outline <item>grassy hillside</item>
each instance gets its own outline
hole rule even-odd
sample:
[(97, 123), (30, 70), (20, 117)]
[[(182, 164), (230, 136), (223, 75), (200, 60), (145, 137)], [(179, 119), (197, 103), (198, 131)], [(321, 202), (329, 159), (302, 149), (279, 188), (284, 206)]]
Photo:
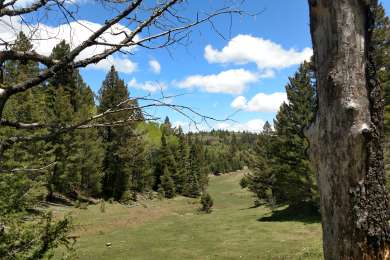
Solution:
[[(196, 200), (179, 197), (172, 200), (146, 202), (141, 206), (130, 208), (117, 204), (106, 204), (106, 212), (102, 213), (99, 206), (91, 206), (86, 210), (71, 210), (77, 229), (74, 234), (80, 236), (77, 246), (77, 255), (78, 259), (176, 259), (321, 259), (321, 229), (318, 221), (311, 219), (302, 219), (292, 216), (287, 217), (282, 214), (272, 216), (269, 210), (264, 208), (251, 208), (252, 200), (250, 193), (240, 189), (238, 183), (243, 173), (234, 173), (217, 177), (211, 177), (209, 191), (213, 197), (215, 205), (213, 213), (209, 214), (200, 214), (196, 211), (199, 206)], [(68, 213), (69, 209), (57, 208), (56, 212)], [(105, 245), (111, 242), (111, 248)]]

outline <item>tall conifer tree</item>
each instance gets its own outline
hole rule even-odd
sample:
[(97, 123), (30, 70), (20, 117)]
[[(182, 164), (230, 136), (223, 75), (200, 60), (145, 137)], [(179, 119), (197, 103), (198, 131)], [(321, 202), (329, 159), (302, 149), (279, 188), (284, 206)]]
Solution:
[(304, 203), (311, 203), (317, 206), (318, 200), (316, 185), (315, 175), (310, 166), (307, 150), (309, 145), (304, 133), (305, 129), (313, 119), (314, 114), (316, 107), (316, 101), (311, 64), (306, 62), (299, 67), (297, 72), (293, 77), (289, 78), (289, 82), (286, 87), (288, 102), (282, 104), (274, 122), (275, 131), (272, 130), (269, 124), (265, 124), (263, 132), (259, 137), (257, 144), (254, 168), (254, 174), (246, 176), (247, 180), (242, 182), (261, 199), (274, 203), (286, 203), (295, 206)]
[[(95, 196), (99, 195), (100, 191), (102, 152), (101, 140), (96, 129), (82, 129), (56, 136), (51, 141), (51, 150), (57, 163), (53, 169), (49, 179), (49, 199), (53, 191), (57, 191), (68, 194), (72, 194), (80, 192)], [(93, 94), (90, 88), (85, 84), (77, 70), (64, 68), (51, 79), (47, 87), (47, 112), (49, 123), (64, 126), (85, 120), (97, 112), (96, 111)], [(62, 40), (52, 51), (52, 58), (59, 59), (68, 54), (70, 50), (70, 46)]]
[(102, 183), (103, 194), (105, 198), (113, 198), (119, 201), (125, 192), (131, 189), (139, 189), (143, 184), (139, 183), (145, 175), (145, 169), (141, 168), (145, 165), (144, 160), (142, 144), (138, 143), (141, 139), (136, 138), (136, 121), (143, 121), (142, 113), (138, 108), (138, 102), (132, 101), (122, 103), (129, 98), (129, 92), (123, 80), (119, 78), (118, 74), (114, 67), (112, 66), (105, 79), (99, 92), (99, 112), (103, 112), (111, 108), (116, 107), (120, 104), (123, 103), (119, 108), (131, 107), (135, 109), (112, 114), (105, 119), (111, 122), (122, 120), (133, 119), (129, 123), (123, 126), (107, 127), (101, 130), (101, 134), (105, 149), (105, 155), (103, 163), (103, 168), (104, 174)]

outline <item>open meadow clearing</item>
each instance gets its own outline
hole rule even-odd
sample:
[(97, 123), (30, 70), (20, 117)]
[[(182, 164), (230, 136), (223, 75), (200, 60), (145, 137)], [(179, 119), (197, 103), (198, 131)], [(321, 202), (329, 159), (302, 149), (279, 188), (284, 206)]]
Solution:
[[(209, 191), (214, 200), (214, 211), (210, 214), (198, 213), (199, 204), (198, 200), (181, 197), (169, 200), (143, 202), (143, 206), (129, 208), (119, 204), (105, 204), (106, 210), (102, 213), (99, 205), (89, 206), (87, 210), (79, 209), (71, 209), (76, 227), (75, 235), (80, 236), (76, 245), (77, 259), (212, 259), (322, 259), (321, 228), (318, 219), (302, 218), (291, 216), (273, 216), (268, 209), (261, 207), (252, 209), (253, 199), (250, 193), (240, 188), (239, 181), (242, 176), (242, 172), (238, 172), (210, 178)], [(60, 210), (67, 212), (68, 209), (56, 208), (57, 213)], [(111, 243), (110, 248), (106, 243)]]

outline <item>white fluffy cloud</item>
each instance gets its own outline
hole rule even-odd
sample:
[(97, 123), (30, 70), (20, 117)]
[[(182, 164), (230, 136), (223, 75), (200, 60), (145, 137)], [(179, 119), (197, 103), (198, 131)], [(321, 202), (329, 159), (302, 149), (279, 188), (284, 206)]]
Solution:
[[(101, 24), (96, 23), (84, 20), (73, 21), (68, 24), (63, 24), (56, 26), (51, 26), (43, 24), (36, 25), (32, 25), (28, 28), (23, 24), (21, 23), (20, 18), (11, 17), (2, 17), (0, 20), (0, 38), (11, 42), (15, 40), (19, 31), (23, 31), (28, 37), (32, 39), (32, 43), (35, 51), (41, 54), (48, 55), (50, 54), (54, 46), (64, 39), (73, 49), (81, 43), (85, 41), (92, 33), (100, 28)], [(109, 70), (111, 65), (115, 65), (118, 71), (125, 73), (131, 73), (135, 71), (138, 65), (124, 56), (115, 55), (108, 58), (88, 67), (88, 68), (95, 69)], [(104, 42), (112, 44), (118, 43), (126, 37), (122, 34), (114, 35), (116, 33), (122, 31), (131, 32), (128, 28), (118, 24), (102, 35), (98, 40)], [(91, 46), (80, 53), (76, 60), (84, 59), (93, 55), (101, 53), (109, 47), (105, 46)], [(132, 48), (123, 48), (128, 51), (133, 50)]]
[(249, 85), (256, 82), (260, 79), (265, 77), (269, 77), (273, 76), (273, 72), (268, 70), (263, 73), (257, 73), (253, 72), (243, 69), (232, 69), (215, 74), (207, 75), (193, 75), (188, 77), (182, 81), (176, 83), (179, 87), (184, 88), (192, 88), (196, 87), (201, 89), (207, 92), (214, 93), (222, 93), (239, 94), (243, 92), (247, 87)]
[(280, 106), (283, 102), (287, 102), (287, 97), (286, 93), (280, 92), (276, 92), (271, 94), (259, 93), (254, 96), (251, 100), (247, 101), (244, 96), (239, 96), (232, 101), (231, 106), (236, 109), (241, 109), (246, 111), (257, 112), (277, 112)]
[(87, 68), (91, 69), (95, 69), (99, 70), (108, 71), (111, 66), (114, 65), (117, 71), (130, 74), (136, 70), (137, 70), (137, 63), (135, 63), (130, 60), (125, 58), (120, 58), (111, 56), (106, 59), (103, 60), (96, 64), (92, 64), (87, 67)]
[(223, 122), (218, 124), (213, 128), (217, 129), (233, 131), (238, 132), (242, 132), (244, 131), (257, 133), (261, 132), (265, 123), (263, 120), (259, 119), (254, 119), (243, 123), (229, 122)]
[(153, 59), (154, 60), (150, 60), (149, 63), (150, 68), (152, 72), (156, 74), (160, 74), (161, 70), (161, 66), (159, 62), (157, 60)]
[(239, 64), (256, 63), (258, 68), (263, 69), (277, 69), (289, 67), (301, 63), (305, 60), (309, 60), (313, 52), (311, 48), (304, 48), (301, 52), (294, 49), (285, 49), (280, 45), (269, 40), (248, 35), (242, 35), (240, 34), (230, 40), (228, 44), (221, 50), (214, 49), (211, 45), (206, 45), (204, 55), (208, 62), (213, 63), (224, 63), (222, 64), (230, 63)]
[(128, 84), (129, 87), (131, 87), (144, 90), (148, 92), (155, 92), (163, 90), (165, 90), (167, 87), (165, 83), (158, 82), (154, 81), (138, 82), (137, 81), (134, 77)]

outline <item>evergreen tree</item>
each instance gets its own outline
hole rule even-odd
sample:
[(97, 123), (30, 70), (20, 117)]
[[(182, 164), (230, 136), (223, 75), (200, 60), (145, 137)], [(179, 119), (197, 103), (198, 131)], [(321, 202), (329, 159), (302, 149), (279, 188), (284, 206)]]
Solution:
[[(89, 195), (97, 196), (100, 192), (100, 188), (102, 153), (101, 141), (96, 129), (82, 129), (56, 136), (51, 141), (51, 150), (57, 163), (53, 169), (48, 179), (49, 195), (50, 199), (54, 191), (69, 194), (83, 192)], [(46, 93), (47, 101), (47, 109), (48, 121), (52, 124), (64, 126), (85, 120), (96, 113), (93, 94), (91, 90), (83, 81), (78, 71), (65, 68), (55, 75), (49, 82)], [(70, 46), (63, 41), (54, 47), (51, 55), (53, 59), (59, 59), (68, 54), (70, 50)]]
[(316, 98), (314, 86), (312, 81), (313, 75), (311, 64), (306, 62), (300, 66), (294, 77), (290, 78), (286, 88), (289, 104), (284, 103), (281, 107), (274, 122), (276, 138), (272, 151), (274, 155), (272, 168), (274, 177), (272, 191), (274, 197), (277, 203), (285, 202), (293, 205), (308, 202), (318, 203), (318, 196), (316, 186), (315, 175), (311, 168), (307, 152), (308, 146), (308, 142), (304, 134), (304, 129), (309, 126), (314, 116), (316, 108)]
[(261, 200), (265, 200), (267, 203), (272, 204), (273, 200), (272, 188), (273, 188), (274, 181), (272, 169), (272, 162), (273, 158), (272, 151), (272, 147), (275, 136), (274, 132), (271, 126), (268, 121), (264, 124), (262, 133), (258, 137), (255, 148), (255, 156), (256, 157), (252, 158), (250, 167), (251, 169), (251, 173), (245, 175), (241, 181), (240, 184), (242, 188), (247, 188), (254, 193), (257, 198)]
[(214, 203), (212, 198), (211, 197), (209, 193), (203, 193), (201, 197), (201, 206), (202, 204), (201, 211), (202, 211), (206, 213), (210, 213), (212, 212), (212, 208)]
[(177, 177), (175, 182), (176, 190), (178, 193), (182, 194), (183, 192), (184, 186), (186, 183), (186, 179), (188, 175), (189, 167), (189, 151), (188, 146), (185, 135), (184, 134), (181, 128), (182, 127), (179, 127), (177, 135), (178, 141), (179, 142), (177, 160)]
[(201, 169), (199, 157), (199, 150), (196, 144), (194, 142), (191, 146), (189, 156), (189, 167), (186, 178), (185, 179), (185, 183), (183, 189), (183, 194), (184, 196), (193, 197), (193, 198), (198, 197), (201, 193), (201, 185), (199, 181), (199, 179), (201, 176)]
[[(177, 167), (176, 162), (174, 156), (167, 143), (166, 135), (163, 129), (161, 137), (161, 145), (159, 153), (159, 159), (155, 169), (155, 176), (158, 181), (157, 186), (161, 188), (165, 191), (165, 195), (169, 198), (169, 196), (174, 196), (176, 191), (175, 190), (175, 180), (179, 179), (177, 178)], [(170, 191), (165, 190), (167, 187)], [(173, 190), (172, 187), (170, 187), (173, 186)]]
[(130, 177), (130, 189), (135, 193), (139, 192), (140, 193), (151, 189), (153, 185), (153, 177), (151, 171), (151, 167), (148, 163), (147, 159), (148, 157), (146, 148), (146, 144), (142, 136), (135, 136), (130, 141), (130, 145), (131, 149), (129, 151), (131, 160)]
[[(87, 194), (95, 197), (100, 196), (101, 191), (102, 171), (102, 166), (104, 151), (101, 138), (97, 129), (93, 128), (88, 129), (81, 129), (76, 131), (77, 157), (78, 155), (77, 164), (79, 165), (78, 169), (81, 175), (80, 185), (79, 186), (82, 191)], [(81, 82), (79, 83), (82, 87), (80, 89), (81, 105), (77, 114), (77, 118), (81, 121), (93, 116), (96, 112), (96, 108), (94, 100), (94, 95), (91, 89), (82, 82), (81, 76), (77, 74)]]
[(318, 200), (315, 177), (314, 173), (310, 167), (309, 159), (307, 154), (308, 142), (303, 132), (313, 119), (316, 103), (316, 99), (315, 92), (312, 80), (313, 75), (310, 63), (305, 63), (300, 66), (298, 71), (293, 77), (289, 78), (289, 82), (286, 86), (286, 90), (288, 99), (288, 103), (282, 104), (274, 122), (275, 132), (273, 132), (269, 123), (265, 124), (263, 133), (259, 137), (257, 144), (255, 162), (253, 166), (253, 174), (246, 176), (246, 181), (242, 181), (253, 191), (260, 200), (264, 200), (269, 203), (285, 203), (295, 206), (302, 203), (309, 203), (318, 204)]
[[(129, 190), (129, 182), (132, 171), (132, 161), (135, 157), (132, 157), (132, 139), (134, 136), (135, 125), (130, 124), (125, 126), (115, 127), (106, 127), (100, 131), (105, 149), (105, 153), (103, 163), (103, 170), (104, 174), (102, 182), (102, 190), (104, 198), (113, 198), (119, 201), (125, 192)], [(123, 80), (120, 79), (117, 72), (113, 66), (112, 66), (105, 79), (99, 92), (99, 112), (103, 112), (118, 105), (129, 98), (129, 93)], [(135, 110), (131, 115), (126, 111), (110, 115), (105, 119), (111, 122), (137, 117), (139, 113)], [(124, 108), (130, 105), (136, 107), (137, 103), (126, 103), (119, 107)]]
[(390, 72), (389, 68), (390, 60), (390, 19), (386, 16), (385, 11), (382, 5), (378, 5), (376, 12), (375, 29), (374, 29), (372, 42), (374, 49), (374, 56), (379, 79), (384, 91), (384, 100), (385, 104), (384, 111), (385, 142), (384, 146), (385, 166), (385, 171), (387, 182), (387, 186), (390, 190)]
[[(25, 123), (44, 122), (45, 116), (45, 112), (44, 108), (45, 102), (45, 95), (42, 85), (37, 87), (12, 96), (7, 103), (5, 107), (3, 116), (7, 119)], [(33, 168), (48, 164), (52, 158), (44, 154), (45, 142), (36, 142), (34, 143), (17, 143), (5, 153), (2, 162), (4, 168), (18, 168), (22, 167)], [(30, 61), (26, 62), (14, 61), (7, 61), (4, 66), (4, 88), (13, 84), (24, 81), (39, 74), (39, 66), (37, 62)], [(18, 37), (12, 49), (16, 51), (32, 51), (33, 46), (29, 41), (25, 34), (21, 32)], [(32, 133), (27, 130), (18, 130), (8, 127), (1, 127), (0, 138), (6, 138), (18, 135), (28, 135)], [(36, 130), (35, 132), (37, 135), (46, 133), (42, 130)]]
[[(70, 230), (69, 220), (65, 219), (58, 221), (54, 221), (51, 214), (41, 209), (40, 203), (46, 196), (47, 192), (45, 187), (46, 181), (45, 176), (41, 174), (28, 174), (24, 173), (4, 173), (0, 175), (0, 256), (5, 259), (41, 259), (50, 255), (52, 249), (68, 242), (66, 237)], [(43, 86), (38, 86), (13, 96), (7, 102), (3, 116), (7, 119), (26, 123), (45, 122), (45, 91)], [(53, 161), (52, 156), (45, 151), (47, 146), (44, 141), (36, 142), (17, 143), (5, 153), (1, 161), (2, 168), (39, 168)], [(6, 61), (5, 65), (3, 82), (4, 88), (38, 75), (39, 71), (39, 66), (37, 62)], [(32, 51), (32, 45), (26, 36), (21, 31), (12, 49), (19, 51)], [(23, 136), (32, 135), (30, 131), (5, 127), (1, 127), (0, 138), (7, 138), (11, 136)], [(34, 130), (34, 134), (39, 135), (46, 134), (46, 130)]]
[(166, 165), (164, 165), (162, 171), (162, 176), (160, 177), (161, 181), (160, 184), (160, 188), (163, 192), (164, 196), (167, 198), (173, 198), (176, 194), (175, 188), (175, 184)]

